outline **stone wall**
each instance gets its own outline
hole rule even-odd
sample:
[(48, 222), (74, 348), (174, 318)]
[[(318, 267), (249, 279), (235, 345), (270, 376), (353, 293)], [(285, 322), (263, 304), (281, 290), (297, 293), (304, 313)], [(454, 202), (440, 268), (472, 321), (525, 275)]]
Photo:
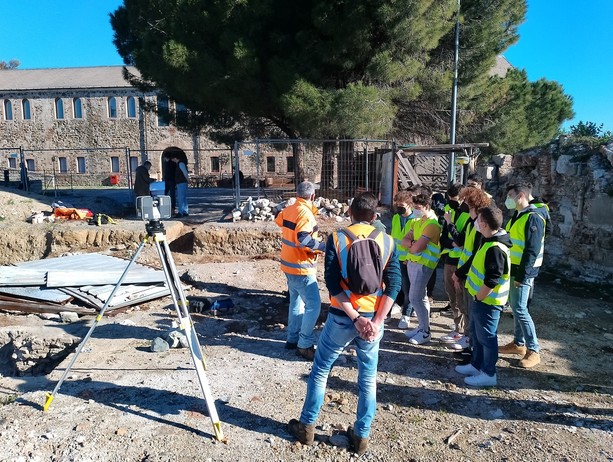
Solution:
[(533, 185), (533, 195), (548, 202), (552, 219), (552, 235), (546, 237), (544, 269), (552, 273), (574, 280), (613, 285), (613, 143), (595, 148), (579, 144), (574, 144), (562, 139), (549, 145), (524, 151), (511, 156), (495, 156), (492, 163), (478, 169), (488, 179), (487, 188), (493, 193), (498, 205), (503, 208), (507, 185), (520, 181), (530, 181)]

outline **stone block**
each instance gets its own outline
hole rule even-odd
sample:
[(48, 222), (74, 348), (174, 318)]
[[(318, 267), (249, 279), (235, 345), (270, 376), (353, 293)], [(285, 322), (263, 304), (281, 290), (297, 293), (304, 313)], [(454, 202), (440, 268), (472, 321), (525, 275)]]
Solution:
[(563, 175), (575, 175), (577, 171), (577, 165), (572, 162), (573, 157), (569, 155), (561, 155), (558, 159), (556, 163), (556, 173)]

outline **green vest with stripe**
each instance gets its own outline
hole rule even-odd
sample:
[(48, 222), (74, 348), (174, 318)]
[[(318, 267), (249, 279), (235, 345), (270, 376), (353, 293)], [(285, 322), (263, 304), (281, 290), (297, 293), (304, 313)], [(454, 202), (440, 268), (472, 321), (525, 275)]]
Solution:
[[(510, 251), (512, 265), (520, 265), (525, 247), (526, 241), (525, 231), (527, 222), (530, 215), (534, 214), (544, 221), (544, 218), (539, 214), (535, 212), (529, 212), (522, 214), (516, 221), (509, 220), (505, 228), (508, 233), (509, 233), (512, 244)], [(534, 269), (542, 266), (544, 251), (544, 232), (543, 235), (539, 252), (534, 264)]]
[(473, 298), (478, 293), (484, 282), (485, 268), (485, 258), (488, 249), (495, 246), (502, 250), (505, 254), (507, 258), (507, 272), (500, 277), (496, 286), (488, 296), (481, 301), (489, 305), (498, 306), (502, 306), (507, 303), (510, 289), (510, 264), (508, 264), (510, 257), (510, 252), (507, 246), (498, 242), (486, 242), (480, 248), (475, 255), (470, 269), (468, 273), (465, 286)]
[[(462, 233), (466, 225), (470, 218), (469, 213), (463, 212), (458, 213), (458, 211), (452, 209), (451, 213), (451, 217), (452, 223), (454, 223), (458, 232), (458, 233)], [(463, 250), (462, 247), (454, 247), (451, 249), (449, 249), (449, 257), (454, 258), (460, 258)]]
[(473, 253), (474, 249), (474, 245), (477, 231), (472, 221), (468, 221), (466, 227), (465, 232), (465, 236), (466, 234), (464, 245), (462, 249), (462, 253), (459, 258), (458, 263), (458, 269), (462, 266), (469, 260)]
[(401, 226), (401, 217), (399, 214), (395, 214), (392, 219), (391, 236), (394, 240), (396, 245), (397, 252), (399, 257), (399, 261), (404, 261), (408, 260), (409, 253), (407, 248), (401, 246), (401, 241), (405, 236), (412, 228), (416, 218), (407, 217), (407, 221), (404, 227)]
[[(440, 242), (435, 244), (429, 241), (425, 249), (421, 252), (417, 254), (409, 254), (408, 256), (409, 260), (427, 267), (431, 269), (435, 269), (438, 263), (441, 253), (440, 246)], [(420, 218), (416, 219), (413, 225), (413, 238), (415, 242), (421, 237), (425, 227), (432, 224), (437, 226), (440, 233), (441, 227), (433, 211), (431, 211), (425, 220)]]

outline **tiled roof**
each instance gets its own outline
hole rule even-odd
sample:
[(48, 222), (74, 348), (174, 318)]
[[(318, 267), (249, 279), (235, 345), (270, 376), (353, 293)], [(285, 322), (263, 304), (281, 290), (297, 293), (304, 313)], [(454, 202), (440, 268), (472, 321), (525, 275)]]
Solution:
[(498, 55), (496, 58), (496, 62), (493, 68), (489, 72), (489, 76), (497, 76), (502, 78), (506, 77), (508, 70), (513, 68), (512, 64), (502, 55)]
[[(130, 84), (123, 78), (123, 66), (101, 66), (97, 67), (59, 68), (19, 70), (0, 70), (0, 91), (31, 90), (64, 89), (123, 88), (131, 88)], [(133, 67), (127, 67), (132, 74), (139, 75), (137, 69)]]

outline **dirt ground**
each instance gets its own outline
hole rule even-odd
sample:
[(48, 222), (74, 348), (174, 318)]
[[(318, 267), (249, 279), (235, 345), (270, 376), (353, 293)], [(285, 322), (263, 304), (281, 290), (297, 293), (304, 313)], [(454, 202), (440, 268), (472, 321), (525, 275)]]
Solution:
[[(315, 446), (303, 447), (287, 433), (286, 422), (299, 416), (311, 364), (284, 349), (287, 303), (284, 296), (285, 280), (274, 258), (212, 257), (178, 252), (174, 258), (188, 288), (186, 296), (231, 297), (235, 310), (193, 315), (208, 367), (207, 374), (227, 444), (216, 442), (188, 349), (172, 349), (157, 354), (150, 351), (151, 340), (170, 329), (176, 316), (169, 297), (102, 320), (47, 412), (42, 411), (46, 393), (52, 390), (71, 359), (70, 355), (47, 376), (12, 377), (8, 361), (0, 366), (0, 461), (290, 461), (297, 460), (357, 461), (613, 461), (612, 378), (613, 305), (609, 295), (595, 287), (575, 288), (556, 280), (539, 282), (531, 308), (541, 343), (543, 362), (531, 371), (517, 368), (518, 357), (502, 356), (498, 363), (498, 387), (484, 390), (468, 389), (453, 368), (462, 358), (436, 341), (420, 346), (410, 346), (397, 326), (398, 313), (387, 323), (379, 360), (377, 415), (372, 429), (370, 450), (359, 458), (348, 451), (342, 433), (355, 419), (357, 363), (350, 351), (339, 358), (328, 382), (328, 396), (317, 425)], [(86, 316), (71, 325), (30, 315), (0, 314), (0, 338), (16, 334), (50, 338), (83, 337), (94, 319)], [(440, 289), (435, 295), (435, 311), (432, 316), (433, 339), (445, 334), (452, 323), (450, 315), (440, 311), (445, 304)], [(512, 317), (506, 312), (500, 322), (500, 344), (512, 340)], [(324, 311), (329, 301), (319, 272)], [(144, 260), (155, 261), (155, 255), (145, 255)]]

